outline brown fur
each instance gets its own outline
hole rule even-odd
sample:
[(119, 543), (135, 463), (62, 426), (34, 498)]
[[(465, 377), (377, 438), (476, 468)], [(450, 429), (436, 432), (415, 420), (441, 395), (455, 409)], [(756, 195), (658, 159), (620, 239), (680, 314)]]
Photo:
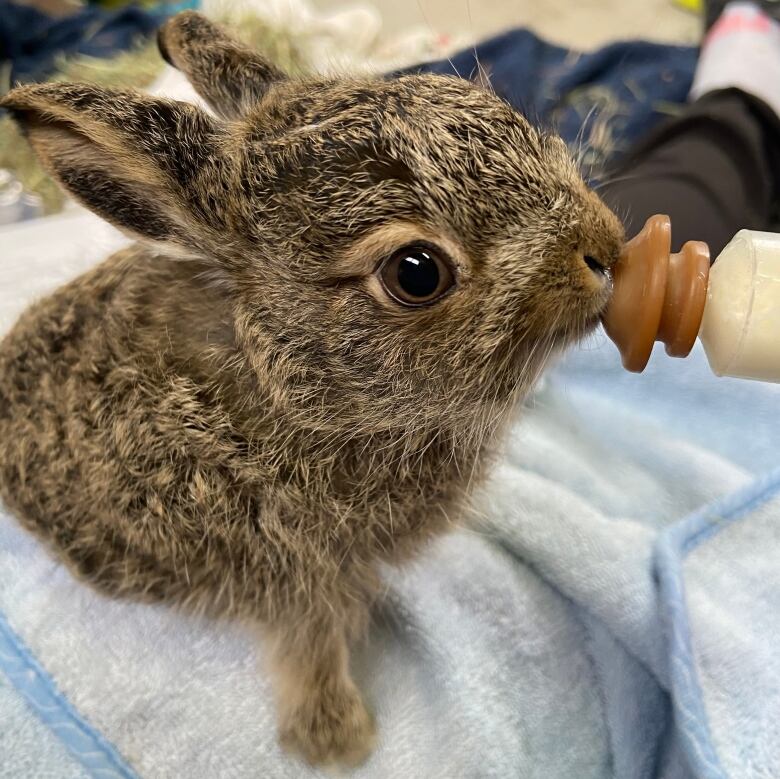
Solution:
[[(41, 85), (16, 88), (1, 101), (21, 124), (42, 160), (72, 195), (140, 240), (29, 309), (0, 345), (0, 495), (26, 526), (46, 539), (78, 573), (107, 593), (171, 601), (262, 621), (273, 636), (282, 740), (313, 762), (362, 760), (371, 747), (374, 725), (349, 674), (348, 644), (360, 631), (377, 590), (376, 563), (405, 559), (462, 513), (470, 492), (482, 475), (510, 412), (533, 383), (551, 352), (590, 330), (609, 293), (583, 261), (583, 253), (614, 263), (623, 239), (617, 220), (583, 184), (558, 137), (539, 133), (495, 95), (465, 81), (424, 75), (385, 80), (289, 80), (194, 13), (184, 13), (165, 25), (160, 38), (164, 55), (187, 74), (223, 120), (187, 104), (82, 85)], [(386, 295), (374, 272), (380, 261), (412, 239), (437, 244), (451, 259), (458, 288), (429, 307), (405, 308)]]

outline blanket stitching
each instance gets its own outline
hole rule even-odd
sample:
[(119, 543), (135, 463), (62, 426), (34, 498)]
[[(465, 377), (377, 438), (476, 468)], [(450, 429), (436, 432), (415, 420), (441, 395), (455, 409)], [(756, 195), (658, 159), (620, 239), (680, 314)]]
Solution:
[(101, 733), (91, 726), (57, 687), (53, 679), (10, 625), (4, 614), (0, 610), (0, 669), (39, 719), (54, 733), (79, 762), (90, 776), (102, 779), (137, 779), (137, 775), (126, 763), (117, 750)]
[(689, 516), (660, 536), (656, 548), (656, 570), (661, 591), (662, 617), (667, 631), (670, 648), (670, 676), (674, 709), (682, 739), (697, 775), (703, 779), (726, 779), (727, 775), (722, 767), (713, 743), (693, 656), (693, 644), (688, 620), (682, 564), (685, 557), (700, 544), (734, 522), (750, 514), (752, 510), (775, 498), (780, 490), (780, 468), (745, 488), (701, 509)]

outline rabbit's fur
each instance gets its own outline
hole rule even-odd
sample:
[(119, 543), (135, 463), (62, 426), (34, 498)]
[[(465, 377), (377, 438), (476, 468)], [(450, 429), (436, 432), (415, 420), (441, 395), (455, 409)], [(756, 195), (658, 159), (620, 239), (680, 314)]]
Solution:
[[(609, 288), (582, 260), (590, 254), (607, 267), (616, 260), (624, 237), (617, 219), (582, 182), (559, 137), (540, 133), (495, 95), (463, 80), (432, 76), (366, 80), (291, 80), (191, 11), (169, 21), (159, 36), (164, 57), (185, 72), (219, 118), (191, 105), (84, 85), (52, 84), (18, 87), (3, 99), (48, 169), (81, 202), (140, 240), (29, 309), (0, 344), (0, 493), (8, 506), (83, 577), (110, 594), (171, 601), (262, 621), (272, 637), (282, 739), (313, 762), (362, 760), (372, 746), (373, 722), (348, 672), (348, 644), (362, 628), (377, 587), (377, 562), (403, 560), (461, 515), (512, 410), (533, 383), (551, 352), (589, 331), (606, 302)], [(374, 270), (395, 249), (419, 240), (438, 247), (451, 260), (457, 287), (429, 307), (405, 308), (386, 294)]]

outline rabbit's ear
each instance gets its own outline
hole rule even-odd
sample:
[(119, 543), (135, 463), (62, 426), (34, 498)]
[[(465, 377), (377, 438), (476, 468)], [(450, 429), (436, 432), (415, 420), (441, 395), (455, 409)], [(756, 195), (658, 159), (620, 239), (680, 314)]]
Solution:
[(152, 98), (133, 92), (117, 92), (80, 84), (41, 84), (17, 87), (0, 100), (0, 107), (8, 109), (22, 128), (44, 166), (70, 194), (99, 215), (135, 236), (191, 248), (197, 227), (220, 229), (218, 208), (208, 208), (209, 199), (202, 194), (214, 189), (221, 177), (221, 127), (201, 109), (185, 103)]
[(195, 89), (209, 104), (217, 114), (227, 119), (239, 118), (259, 101), (273, 82), (283, 80), (286, 76), (254, 51), (232, 39), (217, 26), (196, 12), (187, 11), (177, 15), (166, 22), (158, 31), (158, 43), (161, 54), (165, 60), (185, 74)]

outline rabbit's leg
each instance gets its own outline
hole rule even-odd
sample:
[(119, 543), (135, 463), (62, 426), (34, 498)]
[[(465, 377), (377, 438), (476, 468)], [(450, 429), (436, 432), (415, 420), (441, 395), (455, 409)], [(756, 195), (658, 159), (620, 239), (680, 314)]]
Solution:
[(325, 616), (309, 617), (277, 632), (273, 655), (279, 693), (280, 739), (283, 747), (299, 753), (312, 764), (336, 763), (356, 766), (368, 757), (374, 746), (374, 723), (349, 672), (349, 654), (346, 625), (331, 613)]

